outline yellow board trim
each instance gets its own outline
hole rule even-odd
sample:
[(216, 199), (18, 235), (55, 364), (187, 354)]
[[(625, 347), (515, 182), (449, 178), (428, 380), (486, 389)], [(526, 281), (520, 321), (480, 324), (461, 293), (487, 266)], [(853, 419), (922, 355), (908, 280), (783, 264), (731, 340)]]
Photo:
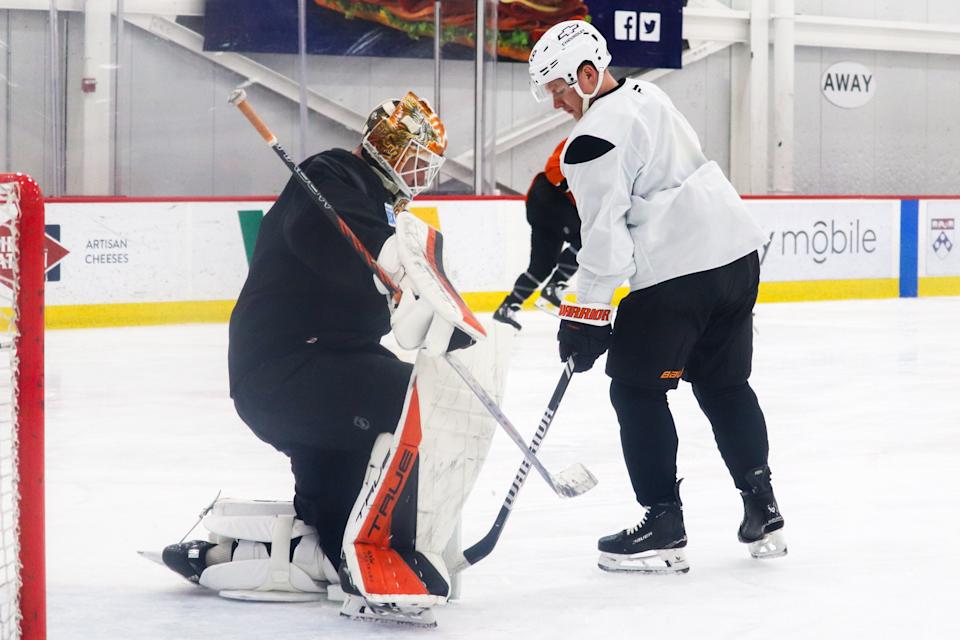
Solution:
[[(877, 279), (767, 282), (760, 283), (758, 302), (821, 301), (825, 300), (899, 298), (899, 280), (895, 278)], [(476, 293), (464, 293), (463, 297), (474, 312), (491, 312), (497, 308), (508, 292), (480, 292)], [(616, 290), (613, 300), (615, 306), (629, 293), (629, 288), (621, 287)], [(535, 294), (522, 305), (526, 309), (532, 309), (539, 294)], [(960, 277), (955, 285), (960, 289)], [(956, 295), (948, 292), (936, 295)]]
[[(200, 301), (48, 306), (46, 310), (46, 328), (53, 329), (108, 327), (193, 323), (227, 323), (235, 303), (232, 299), (212, 301)], [(765, 282), (760, 285), (759, 302), (776, 302), (887, 298), (899, 297), (899, 282), (896, 278), (853, 280), (780, 282)], [(919, 282), (919, 294), (923, 296), (960, 295), (960, 277), (921, 278)], [(466, 292), (463, 296), (469, 307), (476, 312), (493, 312), (509, 292)], [(616, 290), (613, 303), (618, 303), (630, 290), (624, 287)], [(524, 308), (533, 308), (536, 294), (525, 303)]]
[(45, 312), (46, 320), (45, 324), (48, 329), (59, 329), (131, 326), (192, 323), (220, 323), (227, 322), (235, 304), (234, 300), (169, 302), (47, 306)]
[(894, 298), (899, 297), (899, 278), (884, 278), (882, 279), (832, 280), (810, 281), (764, 282), (760, 284), (758, 302), (771, 302), (820, 301), (833, 300)]
[(918, 279), (918, 296), (955, 296), (960, 295), (960, 277), (923, 277)]

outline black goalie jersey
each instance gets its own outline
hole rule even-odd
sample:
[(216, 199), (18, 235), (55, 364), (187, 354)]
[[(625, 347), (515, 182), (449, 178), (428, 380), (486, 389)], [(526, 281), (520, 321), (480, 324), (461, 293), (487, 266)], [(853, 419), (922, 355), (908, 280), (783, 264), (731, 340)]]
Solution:
[[(292, 177), (262, 222), (249, 272), (230, 320), (229, 369), (232, 394), (246, 373), (267, 361), (293, 353), (308, 344), (316, 348), (349, 349), (378, 342), (390, 329), (386, 297), (377, 291), (370, 270), (296, 180)], [(386, 239), (394, 233), (392, 196), (367, 162), (346, 150), (336, 149), (311, 156), (300, 167), (372, 254), (377, 255)]]

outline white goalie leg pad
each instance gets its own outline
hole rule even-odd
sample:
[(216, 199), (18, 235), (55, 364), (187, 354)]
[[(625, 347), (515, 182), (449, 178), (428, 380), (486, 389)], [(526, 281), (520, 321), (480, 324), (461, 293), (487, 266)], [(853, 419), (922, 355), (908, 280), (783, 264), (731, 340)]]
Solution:
[[(404, 410), (395, 434), (381, 434), (375, 441), (363, 486), (349, 518), (344, 535), (344, 566), (352, 584), (344, 587), (348, 593), (352, 585), (366, 601), (390, 609), (418, 610), (445, 603), (448, 591), (448, 575), (439, 571), (430, 559), (416, 552), (413, 531), (416, 525), (416, 495), (420, 434), (415, 369), (411, 378)], [(345, 602), (343, 614), (354, 616), (346, 611), (350, 602)]]
[[(438, 554), (443, 552), (457, 525), (465, 502), (486, 459), (497, 425), (484, 406), (445, 360), (422, 355), (417, 359), (421, 421), (423, 427), (418, 504), (417, 549)], [(490, 323), (487, 340), (456, 353), (456, 357), (464, 364), (498, 404), (502, 402), (511, 345), (514, 331), (501, 323)]]
[[(450, 575), (442, 556), (460, 518), (461, 510), (487, 455), (495, 428), (494, 420), (445, 360), (419, 353), (400, 422), (394, 436), (382, 435), (374, 446), (366, 481), (348, 522), (344, 538), (344, 554), (353, 585), (369, 602), (392, 606), (428, 607), (445, 603), (450, 593)], [(494, 398), (502, 398), (512, 331), (496, 324), (488, 330), (491, 338), (457, 354)]]
[[(316, 600), (327, 592), (329, 582), (339, 582), (334, 567), (321, 551), (316, 530), (295, 517), (292, 503), (279, 501), (249, 501), (225, 499), (218, 502), (203, 520), (203, 524), (210, 532), (210, 541), (237, 546), (230, 561), (208, 566), (200, 576), (199, 584), (217, 591), (223, 597), (248, 600), (284, 601)], [(291, 546), (294, 539), (299, 539), (293, 551), (291, 563)], [(266, 542), (271, 545), (269, 554)]]

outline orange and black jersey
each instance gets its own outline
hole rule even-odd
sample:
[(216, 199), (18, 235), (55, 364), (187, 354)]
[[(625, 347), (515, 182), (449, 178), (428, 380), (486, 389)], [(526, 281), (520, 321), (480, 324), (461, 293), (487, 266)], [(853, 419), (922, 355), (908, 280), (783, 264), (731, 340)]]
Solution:
[(544, 170), (544, 174), (549, 182), (567, 195), (571, 202), (575, 204), (573, 196), (568, 187), (567, 182), (561, 170), (561, 155), (567, 140), (565, 137), (557, 146), (547, 161)]

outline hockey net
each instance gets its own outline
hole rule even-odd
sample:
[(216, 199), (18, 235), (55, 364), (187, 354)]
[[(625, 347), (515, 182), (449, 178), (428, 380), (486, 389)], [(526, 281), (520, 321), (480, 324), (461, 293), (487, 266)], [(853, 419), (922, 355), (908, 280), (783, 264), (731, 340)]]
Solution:
[(24, 174), (0, 174), (0, 545), (0, 640), (42, 640), (45, 636), (43, 509), (43, 299), (45, 260), (45, 237), (43, 199), (37, 183)]

